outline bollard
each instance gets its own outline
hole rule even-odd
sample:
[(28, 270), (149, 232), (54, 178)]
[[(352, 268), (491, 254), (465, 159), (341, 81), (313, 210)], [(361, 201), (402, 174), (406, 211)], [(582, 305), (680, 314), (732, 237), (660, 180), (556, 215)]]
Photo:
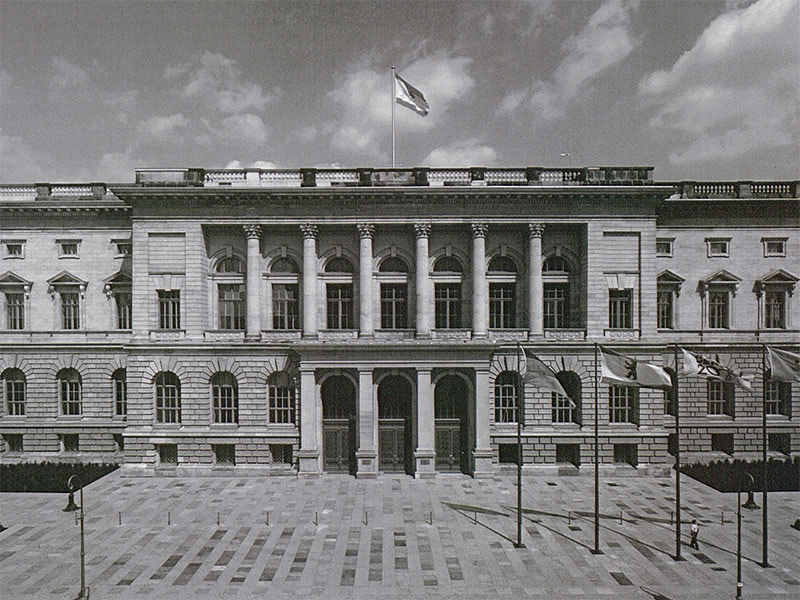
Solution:
[(368, 526), (368, 513), (366, 510), (364, 513), (364, 519), (363, 521), (364, 525)]
[(168, 525), (171, 525), (171, 513), (172, 512), (168, 511)]
[(474, 510), (473, 517), (474, 524), (477, 524), (477, 512), (475, 511)]
[(220, 514), (221, 513), (217, 512), (217, 516), (216, 523), (218, 527), (220, 523)]
[(724, 511), (722, 511), (721, 514), (721, 519), (720, 524), (724, 525)]
[(121, 527), (122, 523), (121, 512), (122, 511), (118, 512), (118, 522)]
[(622, 525), (623, 523), (623, 515), (622, 511), (620, 511), (619, 516), (619, 524)]
[(269, 526), (270, 524), (270, 514), (268, 511), (266, 514), (266, 526)]
[(568, 525), (571, 525), (571, 511), (568, 511)]
[(314, 522), (315, 526), (318, 525), (318, 514), (315, 510), (314, 517)]
[(432, 513), (432, 511), (430, 511), (429, 516), (429, 523), (432, 527), (433, 522)]
[(671, 511), (670, 518), (670, 525), (673, 525), (674, 523), (674, 511)]

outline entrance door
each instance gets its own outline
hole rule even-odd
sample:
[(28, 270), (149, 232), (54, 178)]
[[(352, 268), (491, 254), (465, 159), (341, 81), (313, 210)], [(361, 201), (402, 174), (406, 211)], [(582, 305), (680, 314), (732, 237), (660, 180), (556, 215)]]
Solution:
[(466, 384), (459, 378), (455, 376), (446, 376), (437, 383), (435, 391), (435, 446), (436, 456), (435, 463), (437, 471), (448, 472), (468, 472), (469, 468), (467, 407), (468, 403), (467, 398), (468, 390)]
[(336, 376), (328, 379), (323, 383), (321, 390), (323, 417), (323, 470), (329, 472), (336, 472), (355, 473), (356, 466), (355, 453), (355, 389), (352, 383), (346, 377)]
[(410, 383), (402, 376), (390, 376), (383, 379), (378, 389), (379, 469), (386, 472), (413, 472), (413, 454), (411, 448), (412, 441), (411, 430), (411, 410), (412, 392)]

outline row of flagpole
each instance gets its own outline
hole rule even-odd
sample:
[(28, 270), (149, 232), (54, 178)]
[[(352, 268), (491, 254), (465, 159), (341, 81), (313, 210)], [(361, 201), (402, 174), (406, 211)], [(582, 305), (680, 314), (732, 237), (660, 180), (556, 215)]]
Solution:
[[(675, 559), (681, 561), (680, 448), (680, 423), (679, 378), (700, 375), (710, 379), (729, 383), (748, 391), (752, 391), (751, 378), (728, 366), (674, 345), (674, 377), (662, 367), (645, 361), (638, 361), (594, 343), (594, 490), (595, 494), (594, 519), (594, 554), (601, 554), (599, 546), (599, 398), (598, 385), (601, 381), (611, 385), (671, 390), (675, 421), (675, 500), (676, 504)], [(770, 382), (800, 382), (800, 355), (762, 345), (762, 464), (763, 471), (762, 506), (762, 567), (768, 567), (768, 517), (767, 506), (768, 484), (767, 459), (767, 363), (769, 363)], [(528, 383), (570, 398), (556, 375), (545, 363), (535, 356), (526, 352), (518, 342), (518, 369), (523, 383), (517, 415), (518, 473), (518, 529), (516, 547), (523, 547), (521, 539), (522, 493), (522, 457), (521, 422), (524, 417), (524, 385)], [(684, 369), (678, 370), (678, 350), (683, 352)], [(598, 364), (601, 370), (601, 377), (598, 377)]]

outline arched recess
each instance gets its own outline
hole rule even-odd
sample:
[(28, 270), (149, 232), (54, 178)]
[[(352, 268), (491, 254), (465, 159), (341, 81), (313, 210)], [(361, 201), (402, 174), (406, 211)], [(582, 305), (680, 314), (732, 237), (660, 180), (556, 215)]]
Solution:
[(187, 382), (189, 378), (188, 374), (181, 361), (171, 355), (164, 357), (158, 357), (152, 360), (145, 368), (142, 373), (141, 385), (149, 388), (152, 384), (155, 375), (160, 372), (165, 371), (173, 372), (183, 382)]
[(387, 472), (398, 472), (413, 473), (413, 444), (412, 423), (414, 383), (406, 373), (394, 372), (383, 375), (377, 382), (378, 432), (378, 450), (379, 470)]
[(348, 472), (355, 475), (356, 465), (356, 433), (355, 429), (356, 421), (357, 383), (349, 373), (335, 372), (324, 375), (320, 380), (320, 394), (322, 411), (323, 470), (330, 472)]
[(579, 256), (567, 248), (560, 246), (553, 246), (543, 252), (542, 269), (544, 304), (544, 329), (563, 329), (578, 328), (583, 326), (583, 310), (582, 269)]
[(471, 391), (471, 382), (459, 372), (449, 371), (436, 378), (434, 385), (435, 447), (435, 466), (437, 471), (450, 472), (470, 472), (470, 450), (473, 445), (474, 433), (472, 426), (474, 411), (474, 402)]

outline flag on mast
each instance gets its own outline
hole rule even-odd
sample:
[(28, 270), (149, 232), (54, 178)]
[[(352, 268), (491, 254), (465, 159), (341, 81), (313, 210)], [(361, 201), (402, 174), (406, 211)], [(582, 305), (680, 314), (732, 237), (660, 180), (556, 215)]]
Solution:
[(643, 361), (638, 361), (608, 349), (600, 347), (601, 370), (602, 372), (601, 381), (608, 384), (625, 386), (662, 389), (670, 389), (672, 385), (671, 377), (662, 367)]
[(799, 354), (766, 346), (771, 375), (770, 379), (775, 381), (792, 382), (800, 382), (800, 354)]
[(684, 360), (684, 368), (680, 370), (679, 376), (688, 376), (701, 375), (713, 379), (731, 383), (740, 388), (748, 391), (752, 391), (751, 375), (744, 375), (730, 367), (724, 366), (717, 360), (708, 358), (691, 352), (681, 348)]
[(565, 390), (555, 374), (545, 363), (535, 356), (526, 352), (518, 343), (519, 355), (520, 353), (519, 371), (524, 383), (531, 386), (555, 392), (569, 398), (569, 394)]
[(410, 109), (422, 116), (427, 116), (429, 112), (429, 105), (422, 92), (395, 73), (395, 99), (397, 103)]

